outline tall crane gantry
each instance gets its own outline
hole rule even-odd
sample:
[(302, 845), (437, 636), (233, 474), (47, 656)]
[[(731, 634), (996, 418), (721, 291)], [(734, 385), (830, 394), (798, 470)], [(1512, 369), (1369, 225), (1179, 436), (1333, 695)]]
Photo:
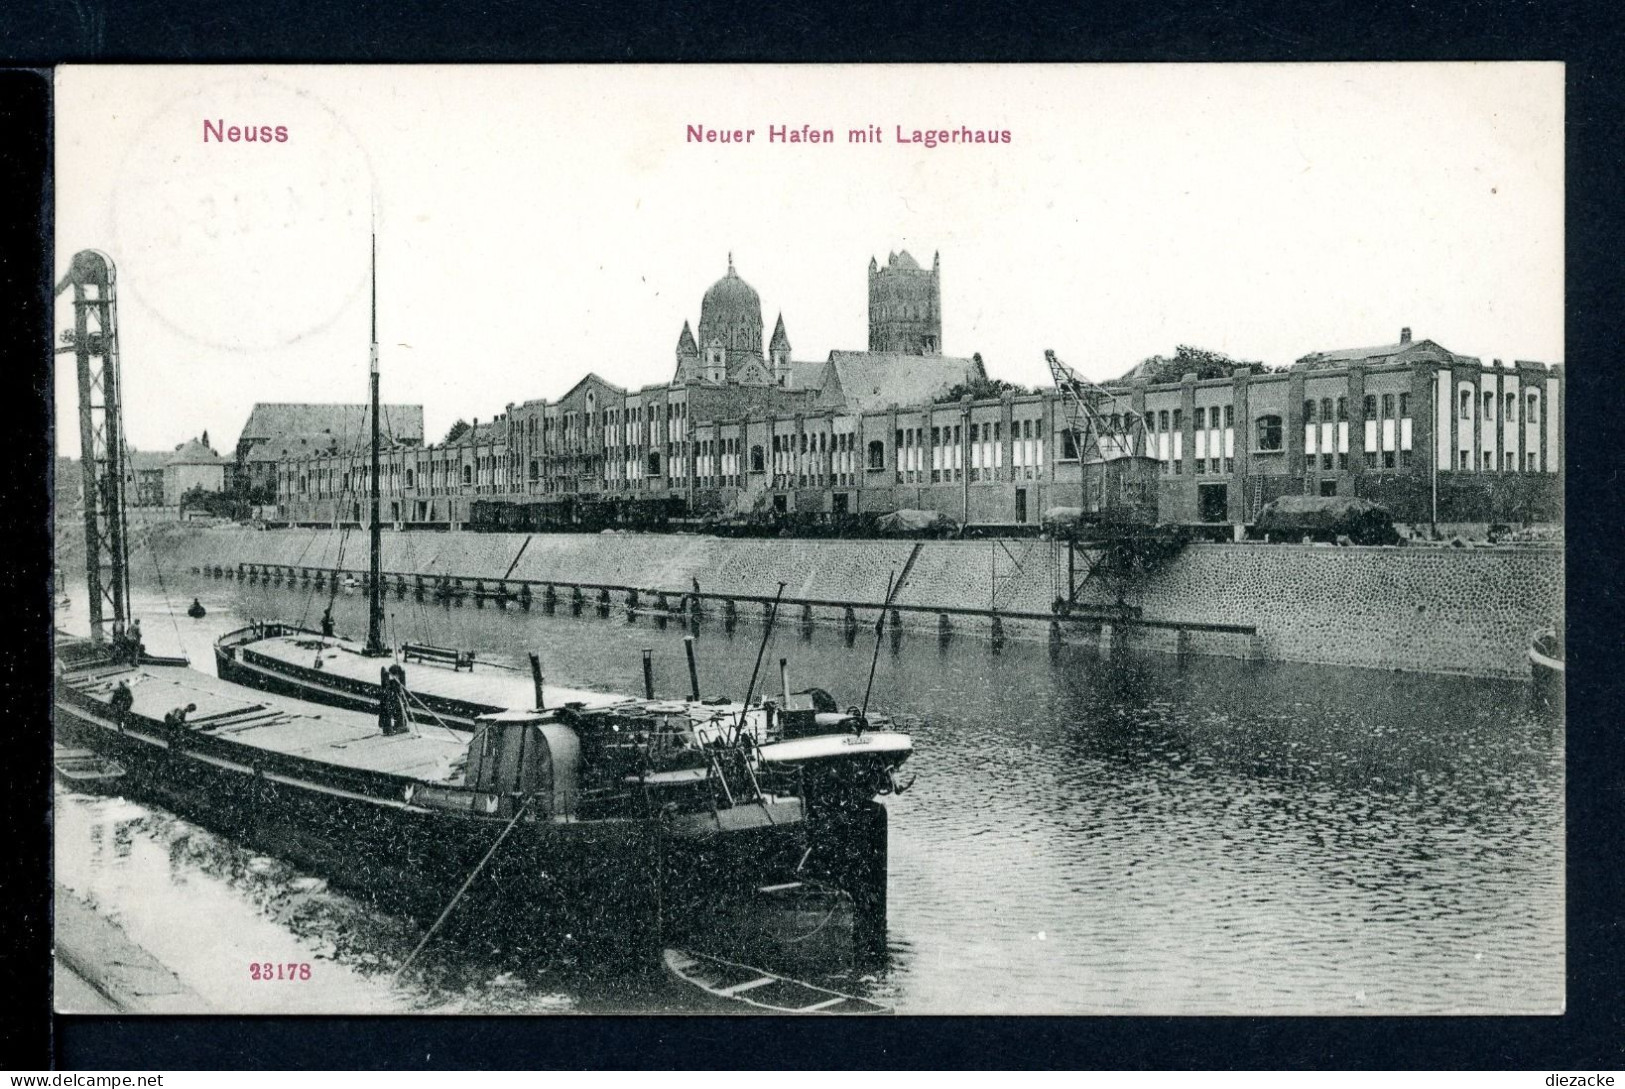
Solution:
[[(1086, 379), (1060, 360), (1052, 349), (1045, 352), (1078, 461), (1080, 481), (1080, 505), (1077, 520), (1060, 531), (1068, 546), (1068, 584), (1066, 596), (1056, 602), (1056, 614), (1070, 613), (1085, 585), (1098, 576), (1110, 581), (1120, 607), (1131, 580), (1183, 547), (1183, 533), (1176, 527), (1159, 525), (1157, 494), (1161, 463), (1152, 455), (1145, 416), (1133, 410), (1129, 399)], [(1078, 579), (1078, 558), (1084, 561), (1083, 579)]]
[(87, 583), (91, 640), (98, 645), (106, 641), (108, 624), (114, 641), (123, 637), (129, 610), (129, 572), (125, 514), (127, 476), (121, 402), (122, 394), (118, 352), (115, 266), (111, 258), (98, 250), (84, 250), (74, 255), (69, 269), (55, 287), (57, 296), (72, 288), (75, 327), (64, 331), (56, 354), (74, 353), (77, 365)]

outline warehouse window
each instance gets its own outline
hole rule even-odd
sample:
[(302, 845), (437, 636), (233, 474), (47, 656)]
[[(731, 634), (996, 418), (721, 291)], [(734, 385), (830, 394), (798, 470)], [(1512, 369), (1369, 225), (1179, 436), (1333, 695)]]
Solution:
[(873, 470), (884, 470), (885, 454), (883, 441), (873, 440), (868, 443), (868, 469)]
[(760, 473), (764, 472), (764, 452), (762, 446), (758, 444), (752, 446), (750, 452), (750, 471), (754, 473)]
[(1280, 417), (1275, 415), (1269, 415), (1257, 418), (1257, 449), (1261, 451), (1278, 451), (1282, 449), (1282, 422)]

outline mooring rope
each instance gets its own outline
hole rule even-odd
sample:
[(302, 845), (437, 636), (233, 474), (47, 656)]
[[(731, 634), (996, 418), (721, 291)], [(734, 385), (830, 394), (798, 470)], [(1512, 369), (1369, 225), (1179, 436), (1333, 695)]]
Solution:
[(401, 976), (414, 961), (471, 887), (474, 881), (531, 806), (534, 796), (527, 796), (514, 815), (464, 882), (459, 890), (412, 952), (390, 978), (390, 986), (395, 986)]

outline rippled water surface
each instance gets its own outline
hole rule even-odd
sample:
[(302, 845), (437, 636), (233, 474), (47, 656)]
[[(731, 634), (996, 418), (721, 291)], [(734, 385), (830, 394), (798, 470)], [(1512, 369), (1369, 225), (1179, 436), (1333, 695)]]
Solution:
[[(1089, 649), (1011, 643), (995, 655), (978, 634), (940, 645), (932, 633), (882, 642), (872, 702), (899, 717), (916, 742), (914, 789), (886, 800), (891, 813), (889, 955), (882, 965), (854, 967), (837, 950), (800, 972), (916, 1013), (1555, 1013), (1563, 1008), (1562, 728), (1531, 711), (1524, 684), (1214, 659), (1129, 655), (1108, 661)], [(398, 988), (388, 977), (423, 934), (418, 924), (380, 914), (320, 881), (147, 805), (63, 793), (57, 816), (59, 882), (106, 911), (217, 1009), (504, 1012), (706, 1009), (677, 986), (596, 979), (566, 953), (539, 959), (435, 942)], [(655, 650), (657, 690), (677, 695), (685, 687), (680, 625), (641, 618), (437, 605), (390, 597), (392, 636), (466, 647), (519, 664), (535, 649), (551, 682), (630, 692), (641, 689), (641, 648)], [(184, 649), (196, 667), (212, 671), (211, 641), (247, 617), (313, 621), (326, 599), (307, 590), (190, 577), (135, 593), (150, 650)], [(777, 658), (788, 657), (794, 685), (818, 684), (850, 703), (861, 698), (874, 647), (872, 631), (849, 643), (838, 628), (801, 629), (792, 621), (776, 630), (764, 670), (777, 687)], [(762, 634), (754, 619), (728, 634), (716, 618), (699, 626), (697, 646), (706, 693), (742, 695)], [(252, 959), (316, 960), (318, 985), (247, 985), (245, 965)], [(340, 593), (334, 607), (341, 631), (365, 631), (365, 598)], [(183, 615), (194, 593), (210, 611), (201, 621)], [(63, 623), (84, 624), (82, 589)]]

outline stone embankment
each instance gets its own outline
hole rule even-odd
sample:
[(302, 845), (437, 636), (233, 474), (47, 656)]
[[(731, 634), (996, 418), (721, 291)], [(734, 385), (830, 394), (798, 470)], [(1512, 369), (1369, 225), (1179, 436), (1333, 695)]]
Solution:
[[(1066, 546), (1045, 540), (958, 541), (748, 540), (682, 535), (483, 534), (464, 532), (386, 532), (382, 566), (391, 582), (452, 578), (517, 594), (528, 583), (539, 600), (547, 583), (565, 600), (580, 585), (597, 601), (601, 587), (670, 594), (674, 603), (698, 583), (703, 594), (771, 599), (781, 583), (801, 618), (866, 622), (885, 599), (889, 577), (907, 575), (895, 599), (901, 622), (966, 635), (1033, 637), (1382, 669), (1516, 677), (1528, 676), (1524, 653), (1532, 630), (1562, 623), (1563, 553), (1549, 546), (1343, 548), (1311, 545), (1192, 544), (1160, 570), (1136, 577), (1123, 591), (1139, 622), (1103, 624), (1101, 615), (1051, 625), (1051, 605), (1068, 585)], [(249, 565), (361, 574), (369, 567), (365, 533), (305, 529), (261, 530), (175, 526), (141, 538), (147, 556), (131, 560), (137, 575), (155, 559), (165, 568), (238, 570)], [(1118, 586), (1090, 581), (1079, 602), (1107, 614), (1118, 601)]]
[(58, 1013), (208, 1013), (206, 1002), (144, 948), (133, 943), (120, 926), (78, 895), (60, 885), (56, 886), (54, 926), (55, 993), (54, 1008)]

